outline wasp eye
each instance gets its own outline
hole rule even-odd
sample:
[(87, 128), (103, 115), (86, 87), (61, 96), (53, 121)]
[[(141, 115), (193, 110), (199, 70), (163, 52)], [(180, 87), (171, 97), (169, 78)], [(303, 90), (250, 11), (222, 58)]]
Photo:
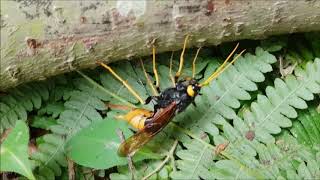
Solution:
[(192, 85), (188, 85), (187, 89), (187, 93), (190, 97), (194, 97), (195, 93), (194, 89), (193, 91), (193, 86)]

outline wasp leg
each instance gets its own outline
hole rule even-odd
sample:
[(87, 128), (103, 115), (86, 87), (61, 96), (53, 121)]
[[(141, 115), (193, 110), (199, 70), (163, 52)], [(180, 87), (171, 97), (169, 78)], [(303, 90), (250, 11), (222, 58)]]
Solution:
[(140, 101), (141, 104), (144, 104), (144, 101), (132, 87), (124, 80), (116, 73), (115, 72), (111, 67), (107, 65), (102, 62), (98, 62), (98, 64), (99, 64), (105, 68), (115, 77), (124, 85), (135, 98), (139, 101)]
[(149, 104), (152, 100), (157, 101), (158, 100), (158, 96), (150, 96), (145, 100), (145, 104)]
[(177, 82), (182, 72), (184, 60), (184, 56), (186, 45), (188, 41), (189, 36), (188, 34), (185, 38), (184, 42), (183, 49), (180, 56), (180, 61), (179, 68), (175, 76), (175, 82)]
[(156, 48), (154, 44), (152, 48), (153, 56), (153, 71), (155, 76), (156, 82), (156, 87), (159, 92), (159, 78), (156, 66), (156, 59), (155, 55), (156, 53)]
[(174, 87), (176, 86), (174, 76), (173, 78), (172, 71), (172, 64), (174, 52), (172, 50), (171, 58), (170, 59), (169, 74), (171, 80), (173, 84), (173, 88)]
[[(142, 67), (142, 69), (146, 78), (148, 84), (152, 90), (154, 96), (157, 96), (159, 94), (157, 88), (155, 88), (148, 75), (146, 71), (143, 63), (141, 59), (140, 58), (140, 63)], [(148, 104), (147, 102), (146, 104)]]
[(115, 104), (105, 103), (105, 106), (111, 109), (126, 110), (131, 110), (136, 109), (132, 107), (127, 105), (121, 105)]
[(151, 120), (152, 122), (152, 119), (157, 112), (161, 107), (157, 104), (154, 105), (154, 110), (152, 116), (151, 116), (146, 119), (145, 124), (148, 124)]
[[(132, 156), (128, 155), (127, 156), (128, 164), (131, 175), (131, 179), (134, 180), (135, 178), (135, 171), (136, 171), (133, 163)], [(116, 131), (120, 139), (121, 143), (124, 143), (125, 142), (125, 138), (123, 133), (120, 129), (116, 129), (118, 130)]]
[(195, 102), (194, 100), (192, 103), (194, 106), (194, 107), (198, 107), (197, 106)]
[(195, 76), (196, 66), (196, 61), (199, 53), (202, 47), (199, 47), (194, 58), (192, 65), (192, 78), (196, 77)]

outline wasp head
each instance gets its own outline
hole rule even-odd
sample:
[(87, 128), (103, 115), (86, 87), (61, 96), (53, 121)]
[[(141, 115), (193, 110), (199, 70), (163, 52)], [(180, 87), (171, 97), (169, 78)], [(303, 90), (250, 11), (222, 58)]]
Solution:
[(176, 83), (176, 89), (179, 91), (183, 91), (187, 93), (189, 97), (194, 97), (199, 94), (199, 92), (201, 88), (201, 87), (197, 80), (192, 78), (192, 79), (190, 78), (186, 78), (188, 79), (182, 80)]

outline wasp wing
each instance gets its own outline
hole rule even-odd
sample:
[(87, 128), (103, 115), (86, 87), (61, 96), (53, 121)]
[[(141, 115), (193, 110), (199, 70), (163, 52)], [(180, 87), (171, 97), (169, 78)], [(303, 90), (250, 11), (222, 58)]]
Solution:
[(176, 110), (177, 105), (176, 102), (173, 102), (165, 108), (158, 110), (149, 123), (145, 125), (145, 127), (132, 136), (124, 142), (120, 144), (118, 151), (118, 154), (121, 156), (133, 155), (140, 148), (145, 144), (151, 140), (153, 136), (154, 136), (158, 133), (170, 122), (174, 115)]

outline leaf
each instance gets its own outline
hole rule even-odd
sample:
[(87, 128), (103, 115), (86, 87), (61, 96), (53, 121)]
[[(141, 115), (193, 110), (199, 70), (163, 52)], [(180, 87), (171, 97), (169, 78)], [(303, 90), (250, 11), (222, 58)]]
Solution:
[(298, 120), (294, 121), (293, 125), (290, 129), (291, 134), (296, 138), (299, 143), (312, 147), (320, 146), (320, 140), (319, 142), (320, 136), (320, 113), (317, 112), (314, 108), (310, 108), (308, 112), (304, 112), (299, 115)]
[(51, 126), (56, 124), (56, 120), (50, 117), (40, 116), (35, 116), (33, 120), (31, 125), (32, 127), (44, 129), (49, 130)]
[[(81, 165), (93, 168), (100, 169), (105, 169), (119, 165), (123, 165), (127, 164), (127, 158), (118, 156), (117, 151), (118, 147), (120, 143), (120, 139), (116, 132), (120, 128), (123, 132), (125, 137), (129, 137), (132, 133), (125, 122), (111, 119), (112, 118), (107, 118), (102, 121), (94, 122), (89, 126), (81, 130), (69, 140), (66, 146), (66, 149), (69, 157), (77, 163)], [(138, 152), (133, 161), (139, 161), (148, 158), (159, 158), (162, 156), (155, 155), (151, 153), (145, 153), (142, 155)]]
[(0, 162), (1, 162), (0, 171), (10, 171), (18, 173), (23, 175), (30, 179), (35, 179), (34, 175), (33, 175), (28, 157), (28, 148), (29, 134), (27, 125), (22, 121), (17, 121), (15, 128), (13, 129), (3, 143), (0, 148), (0, 153), (1, 157)]
[[(159, 166), (159, 164), (162, 162), (156, 161), (149, 161), (148, 163), (138, 162), (140, 163), (135, 163), (135, 168), (136, 166), (135, 173), (137, 179), (141, 179), (146, 176)], [(128, 169), (128, 166), (118, 166), (117, 171), (119, 172), (110, 174), (110, 179), (113, 180), (126, 180), (131, 179), (131, 173)], [(169, 179), (168, 170), (165, 166), (162, 170), (154, 174), (150, 177), (149, 176), (148, 180), (154, 180)]]
[(287, 46), (288, 37), (286, 36), (279, 36), (275, 37), (272, 37), (261, 41), (261, 47), (265, 50), (271, 52), (273, 52), (280, 51), (282, 48)]
[[(208, 168), (213, 165), (213, 159), (215, 159), (216, 158), (212, 150), (209, 146), (201, 144), (201, 142), (197, 141), (192, 141), (189, 143), (184, 143), (187, 149), (186, 150), (182, 150), (177, 152), (177, 156), (182, 160), (177, 160), (177, 165), (180, 170), (179, 171), (175, 171), (170, 174), (170, 177), (174, 179), (199, 179), (200, 176), (203, 179), (211, 179), (212, 177), (210, 173), (209, 172)], [(204, 140), (206, 143), (210, 139), (206, 136)]]
[[(307, 108), (306, 102), (315, 98), (313, 94), (320, 93), (320, 60), (316, 59), (306, 65), (306, 69), (297, 68), (294, 75), (289, 76), (283, 80), (277, 78), (274, 83), (274, 87), (270, 86), (266, 87), (266, 95), (258, 95), (256, 101), (252, 102), (250, 111), (249, 109), (242, 112), (244, 119), (240, 119), (233, 109), (238, 108), (241, 104), (238, 100), (249, 100), (250, 96), (245, 95), (246, 92), (256, 90), (256, 82), (262, 82), (265, 78), (263, 74), (272, 70), (270, 63), (275, 62), (275, 57), (257, 47), (257, 58), (249, 54), (239, 58), (237, 62), (217, 78), (207, 89), (203, 89), (202, 96), (196, 98), (197, 107), (191, 106), (184, 112), (178, 115), (175, 119), (182, 128), (191, 129), (188, 133), (191, 137), (199, 137), (201, 131), (208, 133), (213, 136), (214, 144), (229, 142), (228, 148), (223, 153), (223, 158), (215, 163), (209, 161), (201, 160), (199, 165), (195, 163), (202, 151), (194, 152), (192, 147), (188, 146), (188, 142), (182, 140), (183, 144), (187, 149), (176, 152), (180, 159), (178, 163), (185, 166), (178, 166), (179, 170), (171, 174), (172, 177), (181, 178), (185, 175), (189, 175), (195, 166), (214, 167), (211, 174), (203, 170), (200, 174), (195, 174), (191, 173), (192, 178), (208, 177), (223, 178), (237, 177), (242, 179), (255, 178), (274, 178), (279, 176), (283, 164), (291, 163), (291, 159), (282, 160), (288, 156), (284, 150), (280, 156), (279, 151), (275, 145), (274, 134), (279, 134), (283, 128), (291, 127), (291, 118), (297, 118), (297, 111), (294, 109), (303, 109)], [(249, 84), (238, 79), (241, 77), (245, 77), (251, 80), (254, 88), (244, 86)], [(302, 157), (295, 147), (289, 157)], [(199, 144), (197, 148), (203, 151), (207, 146)], [(304, 155), (311, 153), (307, 149), (303, 149)], [(190, 151), (182, 156), (179, 153)], [(233, 171), (231, 167), (238, 169), (240, 171)], [(269, 145), (263, 149), (264, 143)], [(226, 119), (232, 119), (231, 123)], [(269, 163), (274, 166), (269, 167)], [(308, 128), (311, 133), (312, 129)], [(258, 63), (263, 63), (263, 66)]]
[(320, 36), (318, 32), (309, 32), (311, 33), (306, 33), (305, 36), (306, 38), (309, 42), (310, 43), (314, 53), (316, 57), (320, 57)]
[(279, 78), (275, 79), (274, 83), (274, 87), (270, 86), (266, 87), (266, 95), (258, 95), (257, 100), (251, 104), (251, 111), (244, 112), (244, 120), (247, 125), (252, 126), (252, 130), (254, 130), (256, 134), (256, 138), (261, 142), (270, 143), (274, 142), (274, 138), (271, 134), (279, 134), (282, 128), (291, 127), (292, 123), (290, 118), (295, 118), (298, 116), (295, 109), (306, 109), (307, 107), (306, 101), (314, 99), (314, 94), (319, 93), (320, 91), (320, 59), (315, 59), (314, 63), (308, 62), (305, 70), (298, 68), (295, 71), (295, 76), (291, 75), (288, 76), (283, 80)]

